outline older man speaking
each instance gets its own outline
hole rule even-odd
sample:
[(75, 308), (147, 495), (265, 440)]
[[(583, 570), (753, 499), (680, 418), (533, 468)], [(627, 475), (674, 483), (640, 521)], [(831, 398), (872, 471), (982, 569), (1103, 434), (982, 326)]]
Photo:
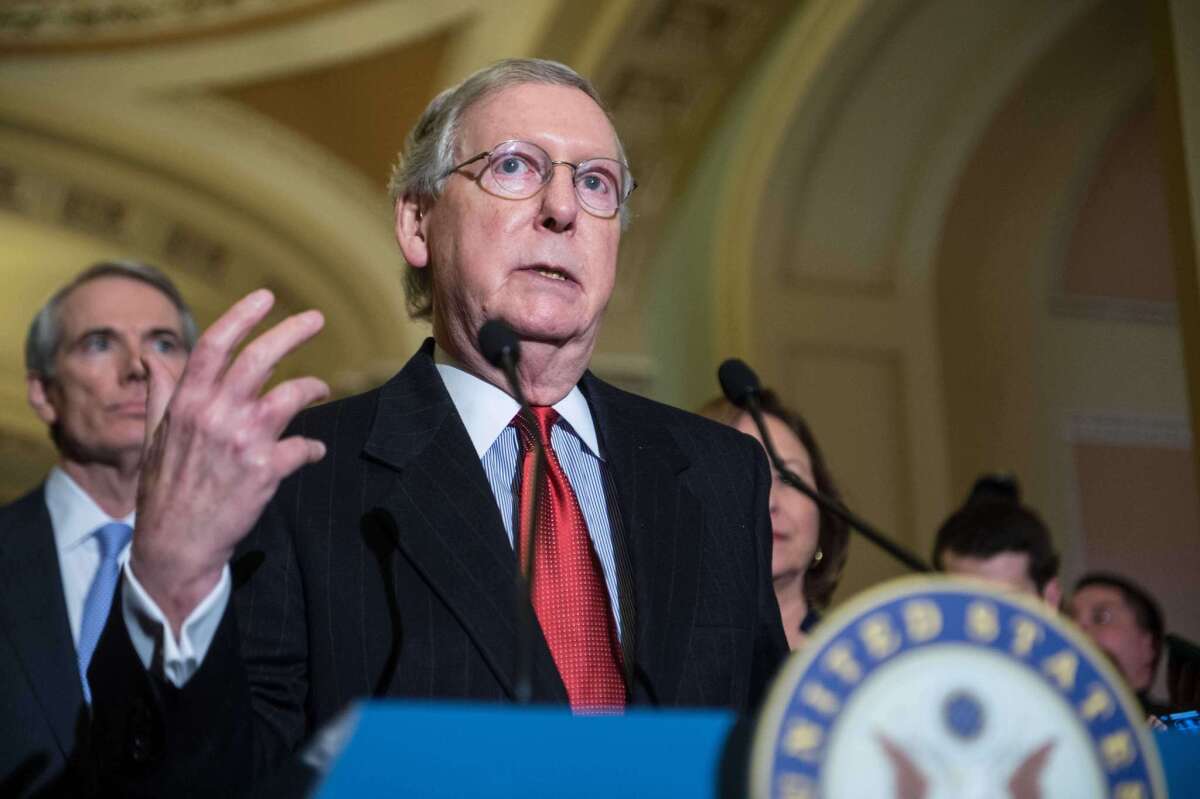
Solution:
[[(241, 787), (274, 768), (315, 729), (355, 698), (371, 695), (507, 701), (515, 697), (519, 609), (513, 598), (524, 519), (533, 533), (531, 688), (534, 701), (610, 712), (629, 704), (751, 707), (786, 650), (770, 579), (769, 474), (759, 446), (731, 429), (613, 388), (586, 371), (614, 284), (625, 204), (635, 185), (617, 135), (590, 82), (558, 63), (514, 59), (491, 66), (434, 99), (411, 133), (393, 180), (397, 238), (409, 268), (407, 287), (411, 311), (432, 318), (433, 336), (396, 376), (378, 390), (295, 414), (327, 393), (323, 382), (305, 377), (260, 393), (274, 363), (320, 330), (321, 316), (313, 311), (284, 320), (233, 357), (234, 349), (272, 305), (268, 292), (252, 293), (206, 331), (173, 392), (168, 370), (151, 361), (150, 419), (157, 429), (146, 457), (133, 549), (123, 589), (125, 624), (110, 624), (94, 674), (101, 759), (128, 785)], [(533, 406), (534, 424), (524, 423), (502, 373), (484, 357), (476, 339), (488, 319), (507, 321), (520, 339), (519, 384)], [(530, 460), (539, 440), (547, 455), (537, 508)]]

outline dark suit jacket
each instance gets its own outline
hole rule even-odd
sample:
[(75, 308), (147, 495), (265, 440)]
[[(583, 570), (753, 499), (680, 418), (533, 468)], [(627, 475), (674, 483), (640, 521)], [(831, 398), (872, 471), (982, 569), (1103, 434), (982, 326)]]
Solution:
[[(430, 341), (390, 382), (372, 392), (309, 410), (299, 417), (293, 429), (328, 444), (326, 458), (286, 480), (235, 557), (235, 599), (201, 668), (181, 691), (145, 674), (131, 659), (123, 625), (110, 623), (90, 670), (102, 761), (125, 789), (155, 792), (192, 788), (213, 777), (215, 762), (233, 785), (274, 767), (310, 733), (355, 698), (374, 695), (509, 702), (514, 697), (516, 560), (479, 459), (432, 361)], [(632, 664), (631, 702), (662, 706), (720, 706), (744, 711), (756, 702), (787, 649), (770, 580), (769, 474), (760, 446), (735, 430), (616, 389), (589, 374), (581, 381), (612, 476), (623, 532), (614, 543), (626, 568), (625, 656)], [(532, 687), (536, 702), (563, 703), (567, 697), (548, 649), (537, 630)]]
[(62, 778), (68, 763), (77, 753), (86, 717), (75, 652), (62, 587), (62, 577), (50, 518), (42, 485), (17, 501), (0, 509), (0, 796), (25, 796), (48, 790)]

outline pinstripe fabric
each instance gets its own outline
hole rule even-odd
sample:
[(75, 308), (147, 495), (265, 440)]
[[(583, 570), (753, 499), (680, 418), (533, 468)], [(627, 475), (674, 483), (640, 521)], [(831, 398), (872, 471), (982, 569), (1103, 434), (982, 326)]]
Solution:
[[(151, 786), (138, 795), (172, 795), (170, 784), (194, 794), (220, 794), (221, 783), (279, 763), (317, 728), (358, 698), (379, 695), (436, 700), (511, 701), (517, 650), (516, 559), (510, 541), (511, 511), (502, 519), (497, 491), (434, 363), (431, 341), (386, 386), (304, 412), (290, 430), (326, 442), (327, 456), (286, 479), (234, 559), (234, 600), (201, 670), (170, 702), (162, 702), (158, 685), (108, 680), (105, 631), (90, 674), (102, 721), (92, 732), (107, 743), (129, 735), (121, 726), (138, 703), (158, 715), (152, 729), (161, 731), (162, 761), (190, 780)], [(760, 445), (735, 430), (627, 393), (585, 374), (580, 384), (594, 423), (604, 464), (587, 476), (588, 458), (560, 454), (573, 482), (600, 481), (610, 527), (631, 705), (718, 706), (745, 712), (754, 706), (787, 649), (770, 580), (769, 474)], [(541, 631), (536, 631), (532, 668), (533, 702), (566, 705), (567, 695)], [(570, 433), (552, 443), (564, 453), (579, 451), (578, 439)], [(202, 747), (188, 736), (193, 730), (212, 731)]]
[[(619, 636), (623, 635), (621, 620), (620, 595), (612, 532), (602, 474), (603, 462), (590, 452), (564, 419), (552, 429), (551, 443), (579, 501), (593, 546), (601, 565)], [(501, 517), (510, 545), (513, 544), (517, 513), (515, 498), (520, 490), (518, 473), (519, 447), (515, 428), (510, 426), (505, 428), (485, 454), (481, 462), (500, 511)]]
[(14, 503), (0, 507), (0, 709), (0, 796), (40, 796), (50, 780), (60, 777), (77, 745), (80, 714), (86, 715), (76, 658), (76, 651), (62, 586), (62, 579), (53, 528), (42, 485)]

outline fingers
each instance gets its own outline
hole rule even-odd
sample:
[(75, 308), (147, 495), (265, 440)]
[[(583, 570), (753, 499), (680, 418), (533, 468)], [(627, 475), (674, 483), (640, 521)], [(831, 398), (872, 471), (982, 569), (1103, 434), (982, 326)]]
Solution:
[(196, 343), (189, 357), (185, 373), (190, 381), (209, 383), (215, 381), (224, 369), (233, 351), (255, 326), (266, 317), (274, 303), (274, 296), (267, 289), (259, 289), (247, 295), (237, 302), (206, 330)]
[(230, 367), (224, 379), (225, 384), (232, 396), (239, 399), (257, 396), (280, 360), (319, 332), (324, 324), (324, 318), (319, 311), (312, 310), (294, 315), (277, 324), (248, 344)]
[(275, 387), (259, 401), (260, 414), (271, 433), (271, 438), (277, 438), (295, 415), (301, 410), (309, 405), (326, 399), (330, 393), (328, 385), (319, 379), (312, 377), (303, 377), (286, 381)]
[(292, 436), (281, 440), (274, 445), (271, 458), (271, 466), (274, 473), (279, 479), (285, 478), (301, 467), (310, 463), (315, 463), (324, 457), (326, 450), (324, 444), (320, 441), (299, 436)]
[(155, 434), (163, 419), (170, 400), (173, 394), (177, 378), (162, 360), (155, 355), (142, 356), (141, 362), (147, 374), (146, 427), (143, 450), (144, 453), (148, 451)]

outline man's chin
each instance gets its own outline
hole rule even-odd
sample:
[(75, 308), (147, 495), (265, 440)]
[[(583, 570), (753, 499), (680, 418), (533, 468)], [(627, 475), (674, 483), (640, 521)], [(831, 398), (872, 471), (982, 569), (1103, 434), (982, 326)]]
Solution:
[(85, 444), (64, 442), (62, 455), (83, 466), (110, 466), (121, 467), (140, 460), (143, 449), (143, 432), (139, 431), (137, 435), (110, 438), (104, 441), (96, 441)]
[(564, 330), (540, 328), (517, 328), (513, 327), (525, 351), (552, 349), (563, 351), (577, 352), (585, 355), (590, 354), (594, 340), (594, 335), (582, 334), (576, 330)]
[(573, 346), (587, 346), (595, 338), (596, 326), (580, 327), (579, 314), (548, 314), (544, 315), (532, 314), (514, 314), (501, 316), (514, 330), (523, 343), (542, 344), (560, 347)]

